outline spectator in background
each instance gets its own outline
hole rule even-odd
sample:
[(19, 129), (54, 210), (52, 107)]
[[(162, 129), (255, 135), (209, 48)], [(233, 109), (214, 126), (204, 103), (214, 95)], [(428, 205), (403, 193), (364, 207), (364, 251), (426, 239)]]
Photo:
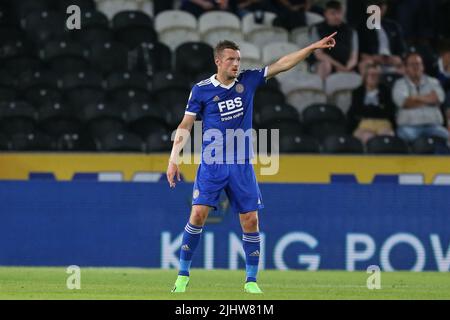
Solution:
[(290, 31), (295, 28), (305, 26), (307, 25), (306, 20), (306, 16), (305, 12), (309, 10), (310, 6), (310, 0), (274, 0), (274, 6), (277, 14), (277, 18), (273, 21), (273, 25), (276, 26), (282, 27)]
[(232, 9), (238, 16), (242, 18), (242, 17), (251, 12), (260, 11), (268, 11), (271, 9), (267, 6), (266, 1), (268, 0), (230, 0), (230, 7), (232, 4)]
[(187, 11), (191, 13), (198, 18), (202, 14), (209, 11), (216, 10), (229, 10), (229, 0), (182, 0), (181, 5), (181, 10)]
[(381, 29), (372, 29), (367, 28), (365, 20), (359, 27), (359, 43), (361, 56), (361, 67), (364, 68), (364, 65), (368, 63), (370, 64), (375, 63), (380, 64), (383, 72), (394, 72), (402, 74), (404, 73), (403, 63), (401, 57), (406, 53), (406, 44), (403, 38), (402, 31), (400, 25), (396, 22), (387, 18), (386, 15), (388, 8), (387, 0), (378, 0), (371, 3), (378, 6), (381, 8)]
[(438, 59), (439, 72), (438, 77), (446, 95), (444, 106), (446, 114), (447, 120), (447, 127), (450, 132), (450, 47), (441, 51), (439, 61)]
[(421, 56), (416, 53), (409, 53), (405, 59), (405, 76), (397, 80), (393, 88), (393, 100), (397, 107), (397, 114), (396, 119), (398, 136), (406, 141), (410, 142), (420, 137), (426, 137), (433, 136), (442, 138), (448, 140), (449, 134), (448, 130), (443, 127), (443, 117), (440, 106), (444, 101), (445, 96), (442, 88), (438, 80), (424, 74), (424, 65)]
[(336, 40), (336, 46), (331, 50), (316, 50), (314, 53), (315, 58), (317, 59), (316, 68), (317, 73), (324, 79), (333, 72), (352, 72), (358, 63), (358, 39), (356, 31), (347, 24), (343, 22), (344, 15), (341, 3), (337, 1), (329, 1), (326, 5), (324, 14), (325, 16), (325, 21), (316, 25), (312, 29), (312, 41), (317, 41), (329, 34), (331, 34), (337, 31)]
[(380, 78), (381, 70), (379, 66), (375, 64), (369, 64), (365, 66), (363, 74), (363, 84), (352, 93), (352, 103), (347, 115), (350, 127), (355, 137), (361, 140), (364, 144), (373, 137), (377, 135), (394, 135), (394, 125), (395, 109), (391, 97), (391, 91), (380, 83)]

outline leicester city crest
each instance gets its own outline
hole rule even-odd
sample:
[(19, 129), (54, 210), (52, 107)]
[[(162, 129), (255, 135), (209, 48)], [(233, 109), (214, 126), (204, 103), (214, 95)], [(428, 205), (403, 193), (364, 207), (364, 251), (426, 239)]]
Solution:
[(241, 84), (237, 84), (236, 87), (236, 92), (241, 93), (244, 91), (244, 86)]

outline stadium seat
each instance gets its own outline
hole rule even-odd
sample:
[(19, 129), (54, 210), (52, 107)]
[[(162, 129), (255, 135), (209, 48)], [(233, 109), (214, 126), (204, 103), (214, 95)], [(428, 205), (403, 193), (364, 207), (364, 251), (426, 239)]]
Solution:
[(29, 55), (33, 56), (32, 53), (34, 49), (30, 44), (30, 43), (22, 39), (18, 38), (17, 39), (11, 40), (2, 39), (0, 46), (0, 61), (5, 62), (5, 60), (11, 59), (19, 57), (29, 56)]
[(166, 133), (168, 130), (166, 119), (168, 118), (169, 114), (156, 105), (150, 105), (147, 103), (135, 103), (128, 106), (126, 113), (126, 121), (128, 130), (137, 134), (144, 138), (150, 134), (154, 132)]
[(38, 71), (32, 71), (24, 73), (20, 76), (19, 81), (19, 88), (21, 89), (22, 95), (26, 100), (33, 104), (37, 106), (50, 102), (58, 101), (62, 99), (62, 94), (58, 86), (58, 78), (57, 74), (51, 71), (40, 70)]
[(34, 11), (27, 15), (22, 21), (22, 25), (24, 29), (31, 39), (36, 42), (40, 43), (44, 43), (51, 40), (62, 40), (65, 35), (65, 14), (53, 11)]
[(197, 30), (197, 21), (194, 15), (188, 12), (179, 10), (167, 10), (159, 13), (155, 18), (154, 25), (160, 41), (168, 46), (174, 52), (178, 46), (185, 42), (192, 41), (190, 42), (200, 41), (200, 35)]
[(153, 132), (148, 135), (145, 140), (146, 146), (146, 151), (150, 153), (153, 152), (170, 152), (172, 148), (172, 144), (171, 137), (169, 133)]
[(421, 137), (412, 142), (411, 148), (411, 152), (417, 154), (450, 154), (450, 150), (447, 144), (447, 141), (441, 138), (437, 137)]
[(342, 135), (347, 133), (345, 116), (340, 109), (335, 106), (326, 104), (314, 104), (304, 109), (302, 116), (303, 123), (308, 133), (321, 141), (331, 135)]
[(55, 142), (55, 146), (56, 150), (61, 151), (68, 151), (72, 152), (77, 151), (95, 151), (95, 143), (93, 139), (89, 135), (82, 133), (78, 134), (77, 132), (73, 134), (64, 134), (57, 138)]
[(101, 101), (105, 98), (105, 92), (103, 89), (103, 80), (101, 74), (92, 70), (88, 70), (86, 71), (81, 71), (68, 73), (63, 76), (62, 81), (62, 87), (64, 90), (65, 97), (75, 110), (79, 110), (89, 103), (97, 103)]
[(59, 10), (65, 13), (66, 13), (67, 8), (72, 5), (76, 5), (77, 6), (81, 9), (81, 13), (83, 13), (90, 10), (95, 10), (96, 8), (96, 2), (93, 0), (58, 0), (57, 2), (57, 6)]
[(180, 73), (184, 74), (191, 78), (193, 78), (197, 75), (201, 73), (209, 71), (213, 73), (217, 69), (214, 63), (213, 54), (213, 48), (206, 43), (198, 42), (189, 42), (181, 45), (176, 49), (175, 54), (175, 70)]
[(34, 70), (39, 70), (41, 67), (41, 63), (39, 59), (35, 57), (31, 56), (20, 56), (22, 57), (17, 57), (5, 60), (5, 69), (10, 75), (14, 77), (18, 77), (27, 72)]
[(132, 69), (137, 70), (145, 71), (148, 76), (153, 76), (155, 72), (164, 71), (170, 71), (172, 68), (172, 52), (168, 46), (160, 42), (153, 43), (143, 43), (139, 46), (134, 49), (129, 55), (134, 58), (135, 63)]
[(397, 137), (393, 136), (377, 136), (370, 139), (366, 144), (367, 152), (371, 154), (405, 154), (409, 153), (408, 145), (401, 139)]
[(341, 134), (343, 135), (333, 135), (329, 136), (324, 139), (322, 144), (323, 148), (323, 153), (344, 154), (360, 154), (364, 152), (364, 147), (360, 140), (350, 135)]
[(11, 146), (11, 150), (16, 151), (50, 151), (54, 150), (54, 144), (51, 138), (47, 135), (38, 131), (37, 132), (25, 133), (20, 133), (12, 135), (10, 139)]
[(311, 26), (322, 22), (325, 20), (323, 16), (319, 14), (312, 12), (306, 11), (308, 12), (305, 12), (307, 26)]
[(259, 23), (257, 18), (254, 13), (249, 13), (245, 15), (242, 19), (242, 30), (247, 41), (251, 42), (259, 47), (262, 47), (267, 44), (274, 42), (288, 42), (289, 34), (285, 29), (278, 27), (272, 26), (272, 23), (276, 16), (273, 12), (264, 12), (261, 17), (261, 23)]
[(107, 15), (109, 19), (112, 19), (115, 15), (121, 11), (126, 10), (138, 10), (139, 8), (139, 2), (135, 0), (97, 0), (97, 9), (101, 11)]
[(110, 42), (114, 40), (114, 35), (111, 29), (109, 29), (109, 21), (105, 14), (99, 11), (93, 10), (85, 10), (81, 12), (81, 22), (82, 28), (78, 30), (71, 30), (69, 33), (73, 39), (78, 41), (86, 45), (90, 45), (96, 42)]
[(134, 10), (126, 10), (117, 13), (112, 20), (112, 25), (115, 35), (116, 40), (127, 45), (129, 49), (132, 49), (144, 42), (154, 42), (158, 40), (157, 34), (153, 27), (153, 22), (151, 18), (142, 11)]
[(280, 142), (279, 153), (320, 153), (320, 145), (318, 141), (314, 138), (303, 134), (285, 134), (280, 137)]
[(327, 99), (326, 93), (324, 91), (322, 79), (318, 75), (310, 73), (293, 71), (289, 71), (276, 77), (279, 81), (281, 85), (281, 89), (286, 96), (286, 99), (288, 103), (295, 107), (300, 114), (309, 106), (313, 104), (326, 103)]
[(289, 37), (291, 42), (296, 44), (297, 45), (301, 48), (303, 48), (310, 44), (311, 42), (310, 38), (309, 29), (308, 27), (298, 27), (291, 30), (290, 35)]
[(299, 114), (295, 108), (287, 104), (277, 105), (270, 105), (266, 104), (259, 108), (254, 111), (254, 120), (255, 124), (259, 127), (263, 127), (271, 122), (278, 121), (289, 121), (287, 120), (298, 121), (299, 119)]
[(115, 42), (104, 42), (100, 43), (94, 43), (90, 49), (90, 60), (93, 67), (100, 71), (104, 73), (108, 73), (112, 71), (125, 71), (129, 69), (128, 60), (128, 50), (126, 46), (121, 43)]
[(22, 0), (18, 1), (12, 1), (12, 10), (18, 19), (23, 19), (29, 14), (35, 12), (50, 11), (48, 10), (56, 9), (54, 6), (54, 1), (50, 0)]
[(8, 43), (15, 42), (19, 40), (23, 40), (26, 38), (26, 34), (17, 26), (11, 25), (2, 25), (4, 26), (0, 26), (0, 39), (2, 39), (2, 46), (4, 42), (5, 43)]
[(0, 101), (13, 101), (17, 96), (16, 83), (16, 79), (11, 76), (8, 72), (4, 70), (0, 70)]
[(31, 105), (25, 102), (21, 101), (14, 101), (12, 102), (0, 102), (0, 127), (2, 132), (10, 136), (20, 133), (29, 133), (33, 132), (36, 126), (36, 122), (37, 116), (35, 108)]
[(41, 57), (49, 66), (52, 70), (60, 72), (70, 72), (74, 71), (87, 69), (89, 66), (88, 56), (88, 52), (81, 44), (76, 42), (60, 41), (51, 41), (46, 43), (44, 48), (41, 52)]
[(10, 146), (10, 144), (9, 140), (6, 135), (0, 132), (0, 150), (3, 151), (9, 150)]
[(221, 40), (230, 40), (239, 43), (243, 41), (244, 37), (241, 31), (241, 26), (239, 18), (235, 15), (229, 12), (215, 10), (206, 12), (201, 15), (198, 20), (198, 28), (201, 35), (202, 40), (207, 43), (213, 47)]
[(96, 139), (97, 143), (97, 150), (107, 152), (143, 152), (145, 147), (145, 146), (142, 140), (138, 135), (124, 131), (118, 132), (111, 132), (102, 137)]
[(325, 83), (325, 89), (328, 96), (328, 102), (332, 103), (336, 105), (346, 114), (349, 108), (350, 108), (352, 96), (352, 91), (361, 86), (362, 82), (362, 77), (358, 74), (353, 72), (347, 73), (342, 72), (338, 72), (330, 75), (326, 78)]
[(292, 43), (286, 42), (281, 42), (277, 41), (279, 42), (272, 42), (265, 45), (262, 49), (262, 60), (263, 64), (267, 66), (278, 60), (281, 57), (285, 55), (299, 50), (298, 46)]
[(147, 102), (151, 99), (150, 88), (151, 84), (146, 74), (142, 72), (133, 71), (135, 72), (112, 72), (107, 78), (107, 95), (109, 99), (125, 107), (134, 102)]
[(124, 118), (125, 116), (125, 110), (117, 105), (113, 103), (108, 103), (103, 102), (99, 103), (92, 103), (87, 105), (83, 108), (81, 113), (81, 117), (86, 126), (87, 131), (91, 134), (92, 137), (101, 137), (105, 135), (110, 132), (118, 132), (124, 130), (125, 126)]
[(77, 112), (67, 103), (56, 102), (54, 103), (48, 103), (40, 107), (38, 115), (39, 121), (39, 126), (42, 131), (51, 136), (58, 137), (64, 134), (78, 134), (82, 132), (82, 124)]
[(285, 105), (285, 97), (283, 93), (280, 89), (273, 85), (265, 84), (266, 85), (259, 86), (255, 93), (254, 98), (254, 108), (259, 109), (267, 105)]
[(261, 53), (259, 48), (255, 45), (249, 42), (243, 41), (239, 43), (239, 44), (241, 56), (241, 69), (243, 70), (247, 70), (256, 68), (260, 68), (264, 65), (263, 64), (261, 60)]

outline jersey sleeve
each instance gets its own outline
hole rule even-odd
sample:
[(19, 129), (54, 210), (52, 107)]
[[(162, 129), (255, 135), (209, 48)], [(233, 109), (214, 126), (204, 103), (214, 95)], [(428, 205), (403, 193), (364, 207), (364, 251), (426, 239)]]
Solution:
[(246, 70), (244, 72), (245, 77), (247, 82), (253, 85), (254, 89), (258, 88), (257, 87), (266, 83), (266, 79), (268, 70), (267, 66), (260, 69)]
[(198, 86), (194, 86), (191, 91), (188, 100), (185, 112), (185, 114), (195, 116), (199, 113), (201, 112), (202, 106), (199, 89)]

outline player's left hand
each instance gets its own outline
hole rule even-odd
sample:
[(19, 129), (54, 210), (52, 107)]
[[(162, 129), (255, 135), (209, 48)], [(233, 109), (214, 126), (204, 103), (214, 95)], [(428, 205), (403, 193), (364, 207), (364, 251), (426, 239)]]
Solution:
[(314, 48), (317, 49), (329, 49), (333, 48), (336, 44), (336, 40), (334, 38), (337, 33), (338, 32), (334, 32), (334, 33), (329, 36), (328, 36), (313, 44)]
[(173, 188), (176, 186), (175, 177), (176, 176), (178, 181), (181, 181), (180, 174), (179, 166), (171, 161), (169, 161), (167, 172), (166, 174), (170, 187)]

